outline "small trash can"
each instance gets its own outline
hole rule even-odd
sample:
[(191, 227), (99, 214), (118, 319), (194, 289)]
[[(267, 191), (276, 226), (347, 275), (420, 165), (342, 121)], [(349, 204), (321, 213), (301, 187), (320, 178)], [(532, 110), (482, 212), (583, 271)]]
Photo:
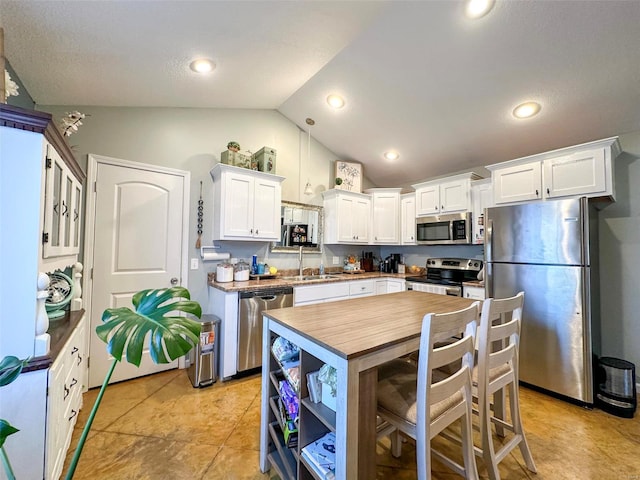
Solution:
[(187, 373), (193, 387), (197, 388), (212, 385), (217, 379), (217, 375), (219, 351), (219, 341), (220, 319), (213, 315), (203, 315), (199, 320), (201, 324), (200, 342), (189, 352), (189, 365), (187, 368)]
[(602, 357), (599, 361), (597, 384), (596, 405), (604, 411), (620, 417), (629, 418), (633, 418), (637, 406), (636, 389), (636, 382), (635, 367), (633, 363), (620, 359), (609, 357)]

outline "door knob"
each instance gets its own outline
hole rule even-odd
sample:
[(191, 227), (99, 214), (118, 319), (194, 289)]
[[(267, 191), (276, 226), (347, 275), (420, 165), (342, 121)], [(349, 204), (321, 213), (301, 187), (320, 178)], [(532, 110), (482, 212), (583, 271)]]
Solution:
[(174, 277), (172, 278), (171, 278), (170, 282), (172, 286), (176, 286), (178, 283), (178, 278)]

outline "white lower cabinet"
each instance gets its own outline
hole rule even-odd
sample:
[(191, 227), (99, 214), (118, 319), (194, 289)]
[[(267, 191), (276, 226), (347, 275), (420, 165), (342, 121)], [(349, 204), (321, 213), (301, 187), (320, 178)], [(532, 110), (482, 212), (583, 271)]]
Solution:
[(73, 431), (82, 403), (82, 391), (85, 384), (87, 359), (86, 350), (86, 317), (83, 317), (51, 366), (48, 377), (49, 391), (47, 404), (45, 468), (46, 479), (58, 479), (61, 475), (66, 455), (70, 444)]
[(354, 298), (404, 291), (405, 283), (403, 279), (381, 278), (329, 283), (325, 284), (298, 286), (294, 287), (294, 306), (298, 306), (343, 300)]
[(466, 298), (476, 300), (485, 300), (485, 292), (484, 287), (471, 286), (463, 285), (463, 297)]

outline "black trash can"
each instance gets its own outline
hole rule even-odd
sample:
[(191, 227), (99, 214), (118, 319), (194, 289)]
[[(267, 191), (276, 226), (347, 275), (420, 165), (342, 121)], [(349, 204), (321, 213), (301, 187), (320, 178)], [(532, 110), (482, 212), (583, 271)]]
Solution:
[(204, 315), (200, 318), (201, 326), (200, 341), (189, 353), (189, 364), (187, 368), (187, 374), (194, 388), (203, 387), (211, 385), (217, 380), (217, 376), (219, 349), (219, 341), (220, 319), (213, 315)]
[(610, 357), (601, 357), (599, 362), (597, 382), (596, 405), (604, 411), (620, 417), (629, 418), (633, 418), (637, 406), (635, 365), (627, 361)]

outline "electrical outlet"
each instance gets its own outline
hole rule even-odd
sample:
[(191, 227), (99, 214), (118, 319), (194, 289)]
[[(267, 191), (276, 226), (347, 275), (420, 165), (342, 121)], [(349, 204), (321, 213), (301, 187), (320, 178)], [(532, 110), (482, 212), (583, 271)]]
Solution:
[(332, 259), (332, 264), (335, 265), (339, 265), (339, 257), (337, 256), (333, 256)]
[(191, 267), (190, 265), (191, 270), (197, 270), (199, 267), (199, 263), (198, 258), (191, 258)]

